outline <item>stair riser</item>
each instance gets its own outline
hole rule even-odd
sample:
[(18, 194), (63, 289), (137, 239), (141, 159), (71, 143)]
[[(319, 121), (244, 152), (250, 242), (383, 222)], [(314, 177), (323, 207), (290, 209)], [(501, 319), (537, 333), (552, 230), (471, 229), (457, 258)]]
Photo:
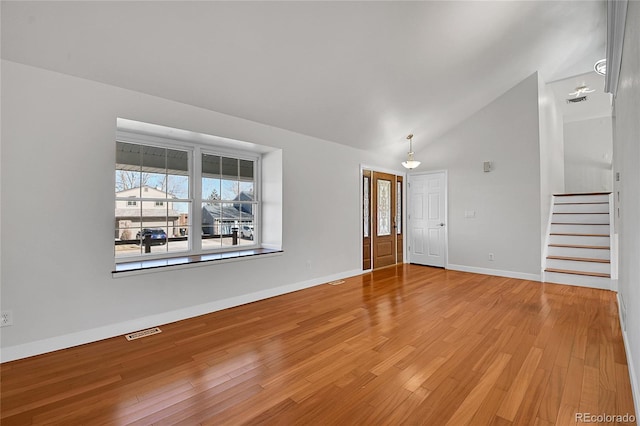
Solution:
[(576, 271), (581, 272), (592, 272), (610, 274), (610, 264), (608, 263), (587, 262), (566, 260), (548, 259), (547, 258), (546, 267), (547, 268)]
[(570, 223), (593, 224), (609, 224), (609, 214), (554, 214), (552, 217), (552, 223)]
[(553, 212), (556, 213), (609, 213), (609, 203), (605, 204), (580, 204), (576, 205), (566, 204), (567, 205), (559, 204), (555, 204)]
[(610, 260), (610, 250), (600, 249), (588, 249), (584, 248), (564, 247), (554, 247), (550, 246), (548, 249), (548, 255), (551, 256), (576, 257), (586, 258), (603, 259)]
[(607, 278), (583, 276), (577, 275), (557, 273), (545, 272), (545, 282), (571, 285), (603, 289), (609, 290), (611, 287), (611, 279)]
[(563, 196), (555, 196), (555, 204), (570, 203), (584, 203), (605, 202), (609, 201), (609, 194), (603, 194), (599, 195), (585, 195)]
[(561, 244), (584, 245), (590, 245), (609, 246), (610, 242), (609, 237), (594, 237), (576, 236), (554, 235), (550, 235), (549, 240), (550, 244)]
[(591, 234), (609, 234), (609, 225), (585, 224), (576, 225), (562, 224), (551, 224), (551, 233), (564, 233)]

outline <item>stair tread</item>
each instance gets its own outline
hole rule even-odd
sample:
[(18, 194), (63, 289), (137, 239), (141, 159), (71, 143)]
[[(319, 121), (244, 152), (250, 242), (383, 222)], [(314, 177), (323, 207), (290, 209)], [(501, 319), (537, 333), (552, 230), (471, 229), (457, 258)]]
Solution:
[(548, 268), (544, 270), (546, 271), (544, 272), (551, 272), (567, 274), (580, 275), (598, 277), (606, 278), (610, 278), (610, 274), (591, 272), (576, 271), (570, 270), (565, 270), (552, 268)]
[(608, 223), (571, 223), (555, 222), (550, 223), (553, 225), (599, 225), (597, 226), (611, 225)]
[(610, 250), (609, 246), (586, 245), (581, 245), (563, 244), (549, 244), (549, 247), (556, 247), (571, 248), (592, 249), (597, 249)]
[(607, 234), (594, 234), (574, 233), (550, 233), (550, 235), (561, 236), (576, 236), (595, 237), (608, 237), (611, 235)]
[(557, 202), (553, 204), (555, 205), (585, 205), (604, 204), (609, 204), (609, 202), (607, 201), (603, 201), (601, 202), (575, 202), (559, 203)]
[(608, 212), (553, 212), (554, 215), (590, 215), (594, 214), (603, 215), (607, 215), (610, 213)]
[(568, 196), (580, 196), (599, 195), (608, 195), (612, 193), (610, 192), (593, 192), (591, 193), (570, 193), (558, 194), (554, 194), (554, 196), (559, 196), (563, 197)]
[(609, 259), (584, 258), (580, 257), (558, 256), (557, 256), (548, 256), (547, 259), (561, 260), (578, 261), (586, 262), (599, 263), (610, 263)]

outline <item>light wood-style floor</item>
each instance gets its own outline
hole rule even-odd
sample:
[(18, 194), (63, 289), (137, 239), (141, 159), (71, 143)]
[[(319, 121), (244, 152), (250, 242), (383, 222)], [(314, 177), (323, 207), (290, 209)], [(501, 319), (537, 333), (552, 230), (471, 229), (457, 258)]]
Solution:
[(401, 265), (346, 280), (343, 285), (325, 285), (164, 326), (160, 334), (129, 342), (120, 337), (1, 365), (1, 425), (59, 424), (63, 425), (152, 424), (217, 425), (221, 424), (338, 425), (416, 424), (433, 425), (576, 425), (576, 413), (633, 414), (633, 402), (614, 292), (449, 271), (413, 265)]

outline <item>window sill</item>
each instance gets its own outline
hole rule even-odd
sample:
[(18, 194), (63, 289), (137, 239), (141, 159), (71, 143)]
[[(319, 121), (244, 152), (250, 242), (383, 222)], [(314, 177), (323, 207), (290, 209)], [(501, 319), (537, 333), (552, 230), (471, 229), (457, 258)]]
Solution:
[(272, 255), (278, 255), (282, 253), (282, 250), (263, 248), (258, 248), (254, 249), (227, 252), (165, 258), (163, 259), (158, 259), (124, 262), (116, 264), (112, 274), (113, 278), (138, 274), (140, 273), (157, 272), (170, 269), (181, 269), (189, 267), (209, 265), (211, 262), (222, 263)]

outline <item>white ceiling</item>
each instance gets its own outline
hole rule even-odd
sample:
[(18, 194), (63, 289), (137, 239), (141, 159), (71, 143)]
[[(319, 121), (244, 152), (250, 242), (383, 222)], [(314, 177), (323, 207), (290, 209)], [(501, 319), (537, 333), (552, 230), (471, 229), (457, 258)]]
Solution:
[(415, 133), (414, 148), (419, 150), (537, 70), (547, 82), (589, 72), (596, 60), (605, 57), (605, 3), (601, 1), (559, 1), (297, 2), (158, 2), (150, 1), (18, 2), (2, 1), (2, 58), (155, 95), (355, 147), (377, 150), (400, 156), (406, 151), (406, 134)]

